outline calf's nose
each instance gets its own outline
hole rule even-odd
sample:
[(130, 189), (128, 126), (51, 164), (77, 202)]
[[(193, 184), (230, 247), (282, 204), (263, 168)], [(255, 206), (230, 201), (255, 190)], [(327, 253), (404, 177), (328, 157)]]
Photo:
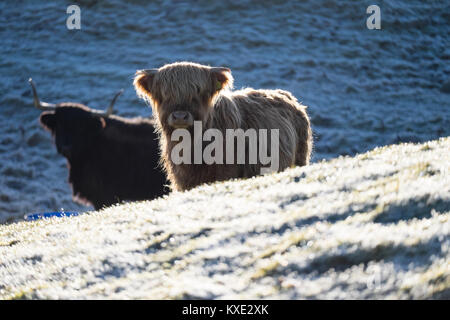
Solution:
[(174, 111), (172, 115), (173, 115), (174, 120), (181, 120), (185, 121), (188, 120), (189, 116), (188, 112), (184, 111)]

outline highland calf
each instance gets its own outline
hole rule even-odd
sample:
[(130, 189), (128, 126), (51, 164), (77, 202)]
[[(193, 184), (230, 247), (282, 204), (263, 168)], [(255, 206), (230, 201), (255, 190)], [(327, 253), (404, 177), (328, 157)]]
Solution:
[(67, 159), (69, 170), (69, 182), (72, 186), (74, 200), (84, 204), (92, 204), (96, 210), (122, 201), (132, 201), (152, 199), (161, 196), (167, 192), (165, 185), (167, 181), (164, 172), (158, 168), (159, 162), (159, 150), (153, 120), (138, 118), (127, 119), (112, 115), (114, 103), (120, 93), (115, 96), (106, 112), (94, 110), (82, 104), (69, 102), (56, 104), (51, 104), (39, 101), (34, 84), (30, 78), (30, 82), (33, 91), (35, 107), (44, 111), (40, 117), (40, 123), (55, 136), (57, 151)]
[[(216, 163), (212, 164), (202, 163), (186, 163), (176, 164), (171, 157), (172, 151), (177, 144), (172, 138), (172, 134), (178, 129), (183, 128), (193, 133), (195, 121), (201, 121), (203, 131), (212, 128), (220, 130), (225, 135), (225, 131), (232, 129), (278, 130), (280, 139), (277, 150), (270, 150), (270, 152), (278, 152), (279, 171), (294, 165), (302, 166), (309, 163), (312, 146), (312, 134), (305, 106), (301, 105), (291, 93), (281, 90), (257, 90), (249, 88), (232, 92), (233, 79), (230, 69), (212, 67), (186, 62), (180, 62), (163, 66), (159, 69), (141, 70), (137, 71), (133, 82), (138, 95), (151, 103), (159, 133), (163, 164), (173, 189), (178, 190), (187, 190), (200, 184), (234, 178), (246, 178), (260, 174), (262, 166), (261, 162), (240, 164)], [(245, 155), (249, 159), (249, 146), (246, 140)], [(226, 158), (225, 151), (220, 153)]]

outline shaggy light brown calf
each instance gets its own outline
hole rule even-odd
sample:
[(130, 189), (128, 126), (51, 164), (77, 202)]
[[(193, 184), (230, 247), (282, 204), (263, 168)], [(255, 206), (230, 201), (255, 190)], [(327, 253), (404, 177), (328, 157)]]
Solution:
[[(138, 95), (151, 103), (160, 136), (161, 160), (174, 190), (186, 190), (203, 183), (230, 179), (251, 177), (260, 174), (262, 165), (260, 162), (253, 164), (219, 163), (207, 164), (203, 162), (199, 164), (175, 164), (171, 156), (171, 152), (177, 142), (171, 141), (171, 136), (175, 129), (184, 128), (192, 132), (194, 121), (201, 121), (203, 130), (216, 128), (225, 134), (226, 129), (269, 129), (279, 129), (279, 150), (270, 150), (270, 152), (279, 152), (279, 171), (294, 165), (302, 166), (309, 163), (312, 146), (312, 135), (305, 105), (301, 105), (291, 93), (281, 90), (257, 90), (249, 88), (232, 92), (233, 78), (229, 68), (216, 68), (188, 62), (180, 62), (166, 65), (158, 69), (142, 70), (137, 71), (133, 82)], [(244, 151), (248, 157), (248, 141)]]

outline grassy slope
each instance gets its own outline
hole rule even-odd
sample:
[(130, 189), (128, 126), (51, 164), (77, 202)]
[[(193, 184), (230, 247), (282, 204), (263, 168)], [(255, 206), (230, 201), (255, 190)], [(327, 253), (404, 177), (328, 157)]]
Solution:
[(185, 193), (175, 193), (164, 199), (118, 206), (72, 218), (62, 218), (0, 226), (0, 298), (296, 298), (450, 298), (450, 138), (445, 138), (420, 145), (406, 144), (380, 148), (352, 158), (344, 157), (303, 168), (293, 168), (282, 173), (240, 181), (233, 181), (200, 187)]

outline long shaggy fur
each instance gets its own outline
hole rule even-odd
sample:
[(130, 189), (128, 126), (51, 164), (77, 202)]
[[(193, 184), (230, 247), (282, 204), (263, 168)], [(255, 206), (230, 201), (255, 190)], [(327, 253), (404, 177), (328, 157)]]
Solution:
[[(242, 178), (254, 176), (260, 173), (261, 164), (187, 164), (175, 165), (170, 158), (171, 150), (179, 142), (171, 142), (170, 137), (174, 129), (169, 126), (167, 119), (172, 112), (181, 110), (190, 112), (196, 121), (202, 121), (204, 130), (215, 128), (222, 131), (225, 138), (225, 129), (270, 129), (279, 129), (280, 141), (279, 160), (279, 171), (294, 165), (302, 166), (309, 163), (312, 146), (312, 136), (309, 119), (306, 112), (306, 107), (300, 104), (291, 93), (281, 90), (257, 90), (249, 88), (232, 92), (233, 78), (229, 69), (223, 68), (215, 68), (187, 62), (168, 64), (157, 70), (143, 70), (137, 71), (134, 81), (134, 85), (138, 95), (150, 103), (156, 116), (163, 164), (173, 189), (178, 190), (186, 190), (203, 183), (236, 178)], [(226, 158), (224, 146), (224, 160)], [(248, 145), (246, 151), (248, 157)]]

